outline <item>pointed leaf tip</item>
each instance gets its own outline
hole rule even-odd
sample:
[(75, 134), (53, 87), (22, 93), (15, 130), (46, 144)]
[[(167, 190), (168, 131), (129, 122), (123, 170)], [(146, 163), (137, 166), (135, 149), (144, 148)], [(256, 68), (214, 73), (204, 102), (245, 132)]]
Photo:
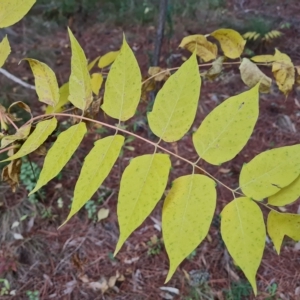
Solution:
[(275, 194), (285, 187), (292, 183), (300, 174), (300, 144), (291, 146), (287, 146), (274, 149), (268, 150), (259, 154), (246, 164), (243, 167), (240, 174), (239, 183), (241, 189), (245, 195), (256, 200), (261, 200)]
[(101, 185), (110, 172), (118, 158), (120, 152), (124, 142), (124, 137), (120, 135), (115, 135), (106, 137), (95, 142), (94, 146), (87, 156), (85, 158), (78, 180), (77, 180), (74, 192), (74, 198), (71, 206), (71, 210), (64, 224), (82, 208), (87, 201), (91, 199), (93, 195)]
[(73, 34), (69, 27), (68, 29), (71, 46), (72, 53), (71, 62), (71, 74), (69, 80), (69, 101), (76, 107), (82, 110), (86, 110), (90, 105), (93, 99), (92, 95), (92, 91), (91, 80), (87, 63), (87, 60), (84, 52), (79, 43)]
[(37, 92), (40, 101), (54, 107), (59, 101), (59, 89), (57, 81), (55, 74), (51, 68), (46, 64), (34, 59), (26, 58), (24, 60), (28, 61), (34, 75), (35, 79), (36, 92)]
[(22, 146), (17, 153), (16, 153), (5, 160), (3, 161), (9, 161), (14, 160), (18, 158), (20, 158), (31, 153), (37, 149), (46, 141), (48, 137), (55, 129), (57, 125), (57, 121), (55, 118), (51, 118), (51, 119), (39, 122), (36, 127), (34, 131), (32, 133), (26, 140)]
[(118, 200), (117, 211), (120, 230), (120, 235), (114, 254), (116, 255), (126, 240), (135, 229), (142, 224), (142, 223), (154, 208), (157, 203), (161, 198), (166, 187), (171, 164), (169, 156), (165, 154), (154, 154), (150, 155), (143, 155), (132, 159), (130, 163), (126, 168), (121, 179), (120, 190)]
[(300, 241), (300, 233), (299, 229), (300, 223), (300, 214), (281, 213), (271, 210), (268, 216), (267, 225), (268, 233), (274, 244), (277, 253), (280, 254), (280, 249), (285, 235), (291, 238), (296, 241)]
[(203, 240), (206, 236), (208, 232), (213, 216), (216, 205), (216, 195), (215, 182), (207, 176), (196, 174), (179, 177), (175, 180), (164, 202), (162, 217), (162, 227), (164, 242), (170, 262), (170, 268), (165, 283), (169, 281), (179, 265)]
[(175, 74), (171, 75), (162, 88), (158, 93), (154, 103), (153, 110), (147, 115), (150, 128), (153, 132), (156, 135), (166, 142), (173, 142), (182, 138), (190, 128), (195, 119), (201, 87), (201, 79), (198, 68), (197, 60), (195, 54), (192, 54), (190, 58), (185, 62), (183, 64)]
[(110, 69), (105, 85), (104, 100), (103, 105), (101, 106), (105, 113), (111, 117), (121, 121), (125, 121), (131, 118), (135, 114), (141, 95), (141, 73), (136, 59), (133, 52), (124, 38), (121, 49)]
[(78, 147), (84, 136), (86, 132), (86, 124), (83, 122), (79, 123), (70, 127), (66, 130), (59, 134), (57, 139), (52, 146), (48, 152), (45, 158), (44, 164), (37, 183), (34, 189), (30, 193), (29, 195), (33, 194), (39, 189), (46, 184), (58, 174), (70, 159)]
[(199, 156), (211, 164), (215, 165), (219, 165), (234, 158), (243, 148), (246, 144), (252, 133), (258, 117), (259, 109), (259, 101), (258, 84), (251, 89), (241, 94), (229, 98), (222, 103), (209, 113), (192, 137), (194, 146)]
[(265, 245), (266, 233), (263, 215), (260, 209), (256, 203), (250, 199), (245, 197), (235, 199), (226, 205), (221, 213), (221, 234), (225, 244), (230, 254), (239, 267), (240, 267), (251, 284), (255, 295), (257, 294), (257, 287), (255, 277), (262, 258)]
[(3, 39), (0, 44), (0, 66), (1, 68), (4, 64), (6, 60), (11, 52), (11, 50), (10, 45), (7, 36), (7, 34)]

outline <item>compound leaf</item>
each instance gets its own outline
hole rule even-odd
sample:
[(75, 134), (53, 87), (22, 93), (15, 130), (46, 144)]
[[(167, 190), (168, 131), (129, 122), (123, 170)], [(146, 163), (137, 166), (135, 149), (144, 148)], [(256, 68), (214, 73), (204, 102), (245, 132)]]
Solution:
[(36, 91), (38, 95), (40, 101), (54, 107), (59, 101), (59, 89), (57, 81), (55, 74), (51, 68), (44, 63), (34, 59), (25, 58), (29, 63), (35, 78)]
[(221, 234), (225, 244), (230, 254), (239, 267), (240, 267), (251, 284), (255, 294), (257, 294), (257, 288), (255, 278), (257, 270), (261, 261), (264, 249), (266, 234), (263, 215), (260, 209), (256, 203), (247, 197), (243, 197), (235, 199), (226, 205), (221, 213)]
[(260, 85), (259, 91), (262, 93), (269, 93), (272, 82), (271, 78), (270, 78), (263, 73), (257, 66), (257, 65), (252, 62), (248, 59), (247, 58), (243, 58), (241, 64), (239, 68), (240, 69), (241, 77), (244, 83), (251, 88), (257, 84), (259, 83)]
[(68, 99), (74, 106), (82, 110), (86, 110), (89, 106), (93, 100), (92, 95), (91, 79), (90, 76), (87, 64), (87, 60), (84, 52), (80, 45), (69, 28), (68, 29), (69, 35), (71, 43), (72, 54), (71, 63), (71, 74), (69, 80), (69, 90), (70, 94)]
[(22, 19), (28, 12), (36, 1), (37, 0), (1, 0), (0, 3), (0, 28), (8, 27), (16, 23)]
[(268, 233), (272, 240), (274, 244), (276, 250), (279, 256), (282, 242), (285, 235), (289, 236), (291, 238), (296, 241), (300, 241), (300, 233), (299, 229), (300, 225), (300, 214), (281, 213), (271, 210), (268, 216), (267, 223), (267, 227)]
[(118, 119), (121, 121), (126, 121), (134, 115), (141, 96), (141, 73), (137, 61), (124, 36), (121, 50), (113, 64), (108, 75), (105, 86), (104, 100), (102, 108), (106, 114), (113, 118)]
[(201, 57), (203, 60), (205, 62), (216, 59), (218, 50), (217, 45), (214, 44), (208, 41), (204, 35), (198, 35), (200, 34), (196, 35), (193, 35), (185, 37), (184, 37), (179, 46), (179, 47), (184, 48), (188, 50), (193, 53), (196, 51), (197, 56)]
[(297, 200), (300, 196), (300, 176), (298, 176), (291, 184), (285, 187), (275, 194), (269, 197), (268, 200), (268, 204), (275, 206), (283, 206), (291, 203)]
[(180, 263), (200, 244), (207, 234), (211, 223), (216, 205), (216, 195), (215, 182), (208, 177), (203, 175), (194, 174), (177, 178), (173, 183), (172, 187), (167, 196), (164, 203), (162, 215), (162, 226), (164, 242), (170, 261), (170, 267), (166, 282), (170, 279), (173, 274)]
[(130, 163), (126, 168), (121, 179), (120, 190), (118, 200), (117, 211), (120, 230), (120, 235), (114, 255), (119, 251), (125, 241), (136, 228), (142, 224), (142, 223), (151, 212), (162, 196), (167, 184), (171, 164), (169, 156), (165, 154), (150, 154), (133, 158)]
[(116, 59), (120, 51), (112, 51), (107, 53), (101, 57), (100, 58), (98, 63), (98, 67), (100, 68), (104, 68), (108, 66), (113, 63)]
[(103, 78), (102, 74), (98, 73), (93, 73), (91, 76), (91, 78), (92, 90), (95, 95), (98, 95), (103, 82)]
[(258, 99), (259, 101), (258, 84), (250, 90), (235, 96), (229, 98), (213, 110), (204, 120), (193, 136), (193, 143), (199, 156), (211, 164), (218, 165), (232, 159), (240, 152), (247, 142), (252, 133), (258, 117), (259, 110)]
[(69, 82), (68, 82), (64, 84), (59, 88), (59, 100), (57, 104), (53, 107), (54, 106), (47, 106), (45, 113), (48, 114), (54, 113), (58, 113), (62, 111), (65, 104), (66, 104), (70, 101), (68, 100), (69, 94)]
[[(9, 42), (7, 36), (5, 36), (1, 42), (0, 45), (0, 66), (1, 68), (4, 64), (7, 58), (11, 52), (11, 50)], [(0, 5), (1, 7), (1, 3)]]
[(266, 151), (259, 154), (251, 160), (248, 164), (244, 164), (241, 172), (239, 181), (241, 189), (245, 195), (256, 200), (261, 200), (267, 197), (272, 196), (291, 183), (297, 178), (300, 173), (300, 145), (286, 146)]
[(158, 92), (153, 109), (148, 115), (149, 126), (154, 133), (156, 135), (166, 142), (173, 142), (182, 138), (190, 128), (195, 118), (200, 93), (201, 79), (199, 74), (196, 56), (195, 53), (179, 68), (179, 70), (168, 79), (161, 90)]
[(219, 41), (221, 47), (223, 51), (225, 56), (232, 59), (239, 58), (241, 55), (244, 49), (246, 42), (243, 38), (237, 31), (230, 29), (219, 29), (210, 34), (212, 36)]
[(106, 137), (95, 142), (94, 146), (87, 156), (86, 156), (78, 179), (75, 187), (74, 194), (74, 198), (72, 202), (71, 210), (65, 222), (60, 226), (62, 226), (74, 215), (79, 211), (88, 200), (90, 200), (93, 195), (101, 185), (113, 167), (119, 155), (121, 149), (124, 142), (124, 137), (120, 135), (115, 135)]
[(48, 152), (45, 158), (44, 164), (37, 183), (34, 189), (30, 193), (29, 195), (33, 194), (39, 189), (46, 184), (58, 174), (70, 159), (78, 147), (84, 136), (87, 130), (85, 123), (82, 122), (72, 126), (60, 134)]
[(16, 159), (24, 156), (34, 151), (38, 148), (45, 142), (48, 137), (55, 129), (57, 125), (57, 121), (55, 118), (51, 118), (51, 119), (39, 122), (36, 127), (32, 134), (29, 136), (22, 146), (18, 152), (5, 160), (3, 161), (8, 161)]

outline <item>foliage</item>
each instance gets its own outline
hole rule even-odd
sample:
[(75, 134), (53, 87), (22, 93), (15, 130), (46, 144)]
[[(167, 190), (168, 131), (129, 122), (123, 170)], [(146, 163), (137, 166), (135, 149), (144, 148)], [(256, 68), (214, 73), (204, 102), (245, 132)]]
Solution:
[[(166, 282), (170, 280), (179, 265), (206, 237), (214, 215), (217, 197), (216, 189), (217, 185), (231, 191), (233, 198), (224, 208), (221, 214), (221, 230), (222, 238), (230, 254), (248, 279), (255, 294), (257, 294), (256, 275), (265, 248), (266, 230), (261, 208), (266, 206), (263, 201), (268, 197), (270, 211), (266, 228), (279, 254), (284, 234), (299, 241), (299, 215), (276, 212), (276, 206), (293, 202), (299, 194), (300, 160), (300, 144), (269, 150), (259, 154), (243, 166), (239, 180), (239, 188), (231, 189), (197, 164), (201, 159), (213, 165), (219, 165), (232, 159), (245, 147), (254, 129), (259, 114), (259, 91), (266, 92), (270, 80), (259, 70), (258, 65), (271, 66), (277, 86), (286, 95), (292, 90), (295, 80), (295, 68), (289, 56), (276, 49), (274, 55), (262, 55), (253, 57), (248, 61), (240, 60), (246, 42), (239, 33), (231, 29), (219, 29), (209, 34), (185, 37), (180, 45), (193, 53), (178, 69), (151, 71), (152, 75), (143, 81), (137, 61), (124, 35), (120, 51), (95, 59), (89, 65), (83, 50), (72, 32), (68, 29), (72, 52), (70, 81), (59, 88), (54, 72), (43, 63), (27, 58), (34, 74), (39, 101), (48, 105), (46, 114), (33, 117), (30, 108), (22, 102), (13, 103), (9, 108), (0, 107), (1, 133), (1, 152), (8, 152), (7, 164), (2, 173), (2, 179), (6, 181), (15, 189), (19, 178), (21, 158), (32, 153), (39, 153), (46, 142), (50, 141), (62, 117), (73, 119), (73, 124), (60, 132), (47, 154), (37, 183), (29, 195), (38, 191), (59, 173), (71, 158), (84, 139), (90, 124), (97, 124), (114, 130), (114, 134), (98, 139), (84, 161), (75, 189), (70, 212), (64, 224), (85, 205), (94, 214), (94, 203), (88, 202), (109, 174), (119, 158), (125, 156), (121, 149), (129, 142), (123, 135), (128, 135), (145, 142), (150, 146), (149, 153), (132, 158), (121, 176), (117, 210), (120, 234), (114, 255), (118, 253), (126, 240), (144, 221), (164, 195), (172, 165), (171, 156), (190, 165), (190, 173), (175, 179), (166, 195), (162, 212), (162, 227), (163, 239), (170, 262), (170, 267)], [(207, 116), (193, 135), (192, 142), (200, 158), (193, 162), (165, 148), (161, 142), (169, 143), (181, 140), (190, 130), (196, 115), (202, 80), (199, 74), (199, 67), (211, 66), (215, 70), (200, 75), (210, 78), (218, 76), (224, 63), (240, 66), (241, 77), (249, 89), (224, 101)], [(164, 84), (157, 95), (152, 110), (147, 116), (150, 129), (159, 139), (155, 143), (127, 130), (124, 123), (135, 115), (145, 84), (155, 80), (158, 75)], [(22, 1), (23, 6), (13, 14), (11, 5), (15, 6), (18, 0), (3, 0), (1, 4), (0, 27), (17, 22), (33, 4), (30, 0)], [(10, 109), (15, 105), (22, 108), (32, 117), (18, 129)], [(119, 121), (115, 125), (97, 120), (95, 117), (101, 106), (106, 115)], [(0, 45), (0, 62), (4, 62), (11, 51), (6, 37)], [(63, 112), (66, 102), (72, 102), (72, 113)], [(98, 96), (99, 90), (104, 87), (103, 104)], [(214, 62), (198, 65), (198, 58)], [(217, 41), (224, 55), (219, 56)], [(96, 66), (100, 70), (95, 73), (91, 72)], [(224, 62), (230, 59), (239, 59), (235, 61)], [(10, 135), (12, 128), (17, 132)], [(155, 253), (161, 249), (155, 248)]]
[(238, 282), (233, 282), (231, 285), (230, 290), (226, 291), (225, 290), (225, 294), (226, 300), (241, 300), (246, 298), (244, 297), (249, 297), (251, 293), (251, 286), (248, 282), (240, 281)]
[(36, 291), (26, 291), (26, 295), (28, 296), (28, 300), (37, 300), (41, 299), (39, 297), (39, 291), (35, 290)]

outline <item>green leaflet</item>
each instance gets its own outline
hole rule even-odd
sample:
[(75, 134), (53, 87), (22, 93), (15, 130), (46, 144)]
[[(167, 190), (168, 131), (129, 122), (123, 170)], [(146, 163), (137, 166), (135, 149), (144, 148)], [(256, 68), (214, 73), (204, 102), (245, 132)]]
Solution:
[(291, 203), (297, 200), (300, 196), (300, 176), (298, 176), (291, 184), (285, 187), (275, 194), (269, 197), (268, 200), (268, 204), (275, 206), (283, 206)]
[(3, 161), (8, 161), (23, 157), (24, 156), (34, 151), (38, 148), (45, 142), (48, 137), (55, 129), (57, 125), (57, 121), (55, 118), (51, 118), (51, 119), (39, 122), (36, 127), (32, 134), (29, 136), (20, 149), (17, 153)]
[(54, 107), (59, 101), (59, 89), (57, 81), (55, 74), (51, 68), (44, 63), (34, 59), (25, 58), (29, 63), (35, 78), (36, 91), (38, 95), (40, 101)]
[(125, 241), (136, 228), (142, 224), (142, 223), (151, 212), (162, 196), (167, 184), (171, 164), (169, 156), (165, 154), (150, 154), (133, 158), (130, 163), (126, 168), (121, 179), (120, 190), (118, 200), (117, 212), (120, 230), (120, 235), (114, 255), (119, 251)]
[(64, 84), (59, 88), (59, 100), (57, 104), (53, 107), (54, 106), (47, 106), (46, 111), (45, 113), (48, 114), (60, 112), (62, 111), (65, 104), (69, 102), (68, 98), (69, 94), (69, 84), (68, 82)]
[(272, 196), (291, 183), (297, 178), (300, 173), (300, 144), (282, 147), (263, 152), (252, 159), (249, 163), (244, 165), (240, 174), (239, 183), (241, 189), (245, 195), (256, 200), (261, 200), (267, 197)]
[(300, 225), (300, 215), (296, 214), (285, 213), (281, 213), (271, 210), (268, 216), (267, 225), (268, 233), (272, 240), (274, 244), (276, 250), (279, 256), (282, 242), (285, 235), (289, 236), (291, 238), (296, 241), (300, 241), (300, 233), (299, 229)]
[(60, 226), (62, 226), (75, 214), (79, 211), (86, 202), (90, 199), (100, 186), (108, 175), (116, 161), (119, 155), (121, 149), (124, 142), (124, 137), (119, 135), (115, 135), (113, 136), (109, 136), (100, 140), (96, 141), (94, 146), (87, 156), (85, 158), (84, 163), (81, 170), (80, 175), (76, 184), (74, 194), (74, 198), (72, 204), (71, 210), (65, 222)]
[(86, 110), (90, 105), (93, 99), (92, 93), (91, 80), (87, 64), (87, 60), (84, 52), (80, 45), (74, 36), (69, 28), (68, 29), (69, 35), (71, 43), (72, 54), (71, 63), (71, 74), (69, 80), (69, 88), (70, 94), (68, 99), (74, 106), (82, 110)]
[(0, 3), (0, 28), (8, 27), (16, 23), (22, 19), (28, 12), (36, 1), (37, 0), (1, 0)]
[(30, 195), (34, 193), (39, 189), (46, 184), (58, 174), (70, 159), (71, 157), (78, 147), (84, 136), (87, 130), (85, 123), (81, 122), (81, 123), (74, 125), (70, 127), (59, 135), (57, 139), (48, 152), (45, 158), (44, 164), (37, 183), (35, 187), (29, 194)]
[(216, 195), (215, 182), (208, 177), (203, 175), (194, 174), (177, 178), (173, 183), (172, 187), (167, 196), (164, 203), (162, 215), (162, 226), (164, 242), (170, 261), (170, 269), (166, 281), (167, 283), (180, 263), (200, 244), (207, 234), (210, 226), (216, 205)]
[(99, 94), (99, 92), (103, 82), (103, 77), (101, 73), (94, 73), (91, 75), (91, 79), (92, 89), (93, 93), (98, 96)]
[(121, 121), (125, 121), (129, 119), (134, 115), (141, 96), (141, 75), (139, 67), (135, 57), (132, 51), (126, 41), (125, 36), (124, 37), (121, 49), (109, 72), (105, 85), (104, 100), (102, 108), (106, 114), (113, 118), (118, 119)]
[(114, 62), (120, 51), (112, 51), (107, 53), (101, 57), (100, 58), (98, 63), (98, 67), (100, 68), (104, 68), (108, 66)]
[(7, 36), (5, 36), (1, 42), (0, 45), (0, 66), (1, 68), (4, 64), (7, 58), (11, 52), (11, 50), (9, 42)]
[(251, 89), (245, 92), (227, 99), (210, 113), (209, 113), (193, 136), (193, 140), (194, 146), (199, 156), (211, 164), (215, 165), (219, 165), (234, 158), (242, 149), (250, 138), (257, 120), (259, 111), (259, 92), (258, 94), (259, 84), (258, 84)]
[(265, 243), (266, 234), (264, 221), (262, 212), (256, 203), (250, 199), (245, 197), (241, 197), (233, 200), (225, 206), (221, 214), (221, 234), (225, 244), (230, 254), (239, 267), (240, 267), (251, 284), (256, 296), (257, 293), (257, 288), (255, 278), (257, 270), (262, 259)]
[(97, 57), (93, 60), (93, 61), (88, 64), (88, 71), (91, 71), (96, 64), (100, 58), (100, 56), (99, 56)]
[(201, 78), (199, 74), (196, 54), (194, 53), (179, 69), (179, 70), (168, 79), (161, 90), (157, 94), (152, 112), (148, 114), (149, 125), (154, 134), (156, 135), (166, 142), (173, 142), (181, 139), (187, 132), (190, 128), (194, 120), (196, 114), (200, 92), (201, 82)]

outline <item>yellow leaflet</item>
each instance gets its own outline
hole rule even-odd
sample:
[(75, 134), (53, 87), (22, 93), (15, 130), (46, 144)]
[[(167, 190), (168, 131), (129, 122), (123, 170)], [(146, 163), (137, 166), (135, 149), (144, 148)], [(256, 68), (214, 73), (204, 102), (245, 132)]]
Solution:
[(195, 52), (187, 61), (183, 63), (179, 70), (168, 79), (161, 90), (157, 94), (152, 112), (148, 114), (149, 125), (154, 134), (156, 135), (166, 142), (173, 142), (181, 139), (190, 128), (195, 118), (200, 92), (201, 82), (201, 78), (199, 74)]
[(48, 137), (55, 129), (57, 125), (57, 121), (54, 117), (52, 119), (39, 122), (33, 132), (27, 139), (17, 153), (3, 161), (8, 161), (16, 159), (24, 156), (34, 151), (44, 143)]
[(239, 68), (240, 69), (241, 77), (243, 81), (248, 87), (252, 87), (259, 83), (260, 83), (260, 86), (259, 91), (262, 93), (269, 93), (272, 82), (271, 78), (270, 78), (263, 73), (257, 66), (257, 65), (252, 62), (248, 59), (247, 58), (243, 58), (242, 62)]
[[(112, 51), (107, 53), (101, 57), (100, 58), (98, 63), (98, 67), (100, 68), (104, 68), (108, 66), (113, 63), (116, 59), (120, 51)], [(122, 52), (122, 49), (121, 50)]]
[[(6, 35), (1, 42), (0, 45), (0, 66), (1, 68), (4, 64), (11, 51), (10, 45), (8, 40)], [(1, 7), (1, 3), (0, 5)]]
[(184, 37), (179, 46), (179, 47), (184, 48), (188, 50), (193, 53), (196, 47), (197, 47), (196, 52), (197, 56), (201, 57), (205, 62), (216, 59), (218, 50), (216, 45), (208, 41), (207, 40), (205, 36), (201, 35), (193, 35), (185, 37)]
[(82, 140), (87, 130), (85, 123), (82, 122), (72, 126), (60, 134), (48, 152), (45, 158), (44, 164), (37, 183), (34, 189), (30, 193), (29, 195), (33, 194), (39, 189), (46, 184), (58, 174), (70, 159), (78, 147)]
[(100, 57), (99, 55), (98, 57), (96, 57), (93, 61), (88, 64), (88, 71), (91, 71), (92, 69), (98, 61)]
[(237, 31), (230, 29), (219, 29), (210, 34), (212, 36), (218, 40), (220, 44), (225, 56), (232, 59), (239, 58), (241, 55), (244, 49), (246, 42), (243, 38)]
[(51, 68), (44, 63), (34, 59), (30, 59), (26, 58), (26, 59), (29, 63), (35, 78), (36, 91), (38, 95), (40, 101), (54, 107), (58, 103), (59, 99), (59, 89), (57, 81), (55, 74)]
[(300, 214), (281, 213), (271, 210), (268, 216), (267, 227), (268, 233), (272, 240), (274, 244), (276, 250), (279, 256), (282, 242), (285, 235), (289, 236), (291, 238), (296, 241), (300, 240)]
[(207, 176), (195, 174), (179, 177), (174, 181), (172, 187), (167, 196), (164, 203), (162, 215), (162, 227), (164, 243), (170, 260), (170, 267), (166, 282), (170, 279), (178, 266), (202, 241), (207, 235), (213, 216), (216, 205), (216, 195), (215, 182)]
[(221, 213), (221, 234), (225, 244), (230, 254), (239, 267), (240, 267), (251, 284), (255, 294), (257, 294), (257, 289), (255, 277), (262, 258), (265, 245), (266, 231), (262, 212), (256, 203), (254, 203), (250, 198), (243, 197), (235, 199), (226, 205)]
[(256, 200), (261, 200), (267, 197), (272, 196), (291, 183), (297, 178), (300, 173), (300, 145), (286, 146), (266, 151), (259, 154), (255, 157), (247, 164), (244, 165), (240, 174), (239, 183), (241, 189), (245, 195)]
[(258, 63), (270, 63), (274, 61), (275, 59), (273, 55), (256, 55), (258, 56), (251, 57), (251, 60)]
[(95, 142), (95, 145), (89, 153), (85, 158), (78, 180), (76, 184), (74, 194), (74, 198), (72, 204), (71, 210), (65, 222), (60, 226), (62, 226), (74, 215), (79, 211), (88, 200), (90, 200), (93, 195), (101, 185), (110, 172), (118, 157), (121, 149), (124, 142), (124, 137), (119, 135), (109, 136)]
[(19, 128), (19, 130), (13, 135), (8, 136), (4, 136), (1, 140), (1, 145), (0, 149), (5, 147), (17, 140), (25, 139), (29, 134), (31, 129), (31, 124), (27, 124)]
[(259, 110), (258, 99), (259, 101), (258, 84), (249, 90), (236, 96), (230, 97), (212, 111), (204, 120), (193, 136), (193, 144), (199, 156), (208, 162), (215, 165), (219, 165), (234, 158), (242, 149), (245, 145), (250, 137), (258, 117)]
[(275, 206), (283, 206), (291, 203), (297, 200), (300, 196), (300, 176), (298, 176), (291, 184), (280, 190), (280, 191), (273, 195), (268, 198), (268, 204)]
[(54, 106), (47, 106), (45, 113), (48, 114), (54, 113), (58, 113), (62, 111), (65, 104), (69, 102), (68, 98), (69, 94), (69, 83), (67, 82), (60, 87), (59, 92), (59, 100), (57, 104), (53, 107)]
[(105, 86), (104, 101), (102, 108), (106, 114), (113, 118), (118, 119), (121, 121), (126, 121), (134, 115), (141, 96), (141, 75), (139, 67), (135, 57), (126, 40), (124, 35), (122, 46), (120, 52), (112, 66), (108, 75)]
[(275, 53), (274, 58), (275, 60), (272, 65), (272, 71), (276, 80), (279, 89), (286, 95), (291, 91), (293, 86), (295, 82), (295, 71), (294, 66), (289, 56), (285, 54), (280, 52), (279, 50), (275, 49)]
[(115, 251), (114, 256), (119, 251), (125, 241), (136, 228), (142, 224), (142, 223), (154, 208), (157, 203), (161, 198), (166, 187), (171, 164), (169, 156), (165, 154), (153, 154), (151, 155), (143, 155), (132, 159), (130, 163), (126, 168), (121, 178), (120, 189), (118, 200), (117, 211), (120, 230), (120, 236)]
[(28, 12), (36, 1), (37, 0), (1, 0), (0, 3), (0, 28), (8, 27), (14, 24), (23, 18)]
[(69, 80), (69, 90), (70, 94), (68, 99), (74, 106), (82, 110), (86, 110), (89, 106), (93, 100), (92, 95), (91, 81), (89, 72), (87, 64), (87, 60), (84, 52), (80, 45), (74, 36), (69, 28), (68, 29), (69, 35), (71, 43), (72, 54), (71, 63), (71, 74)]
[(91, 78), (92, 90), (95, 95), (98, 95), (103, 82), (103, 78), (102, 74), (98, 73), (95, 73), (91, 75)]

